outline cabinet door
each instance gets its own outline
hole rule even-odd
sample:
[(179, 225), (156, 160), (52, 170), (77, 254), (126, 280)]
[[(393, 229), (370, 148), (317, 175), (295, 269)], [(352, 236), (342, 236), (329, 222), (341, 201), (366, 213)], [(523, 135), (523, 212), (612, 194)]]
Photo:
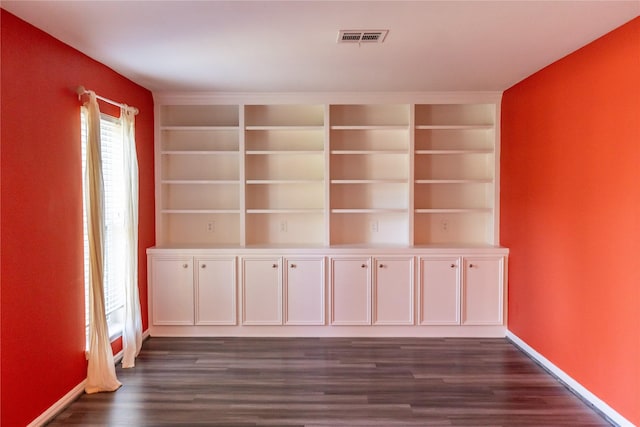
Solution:
[(414, 270), (414, 262), (413, 257), (405, 257), (401, 258), (375, 258), (375, 276), (373, 289), (374, 303), (374, 324), (386, 325), (399, 324), (413, 324), (414, 320), (413, 310)]
[(242, 277), (243, 287), (243, 324), (248, 325), (277, 325), (282, 324), (282, 298), (281, 275), (281, 258), (244, 258), (242, 262), (243, 264), (243, 273)]
[(152, 301), (153, 309), (153, 325), (194, 325), (194, 296), (193, 273), (193, 261), (189, 256), (180, 258), (153, 258), (151, 270)]
[(503, 257), (492, 258), (469, 257), (464, 259), (463, 324), (503, 324)]
[(420, 276), (419, 283), (420, 291), (419, 308), (420, 324), (427, 325), (455, 325), (460, 323), (460, 261), (458, 257), (449, 257), (447, 258), (421, 258), (420, 263)]
[(325, 266), (324, 257), (309, 259), (302, 259), (290, 258), (285, 260), (285, 323), (292, 325), (324, 325), (325, 309), (324, 299), (325, 291)]
[(332, 311), (331, 324), (336, 325), (371, 325), (371, 287), (370, 260), (367, 256), (360, 258), (336, 258), (331, 260), (331, 307)]
[(196, 261), (197, 270), (196, 279), (196, 325), (236, 325), (236, 260), (234, 256), (228, 258), (203, 258)]

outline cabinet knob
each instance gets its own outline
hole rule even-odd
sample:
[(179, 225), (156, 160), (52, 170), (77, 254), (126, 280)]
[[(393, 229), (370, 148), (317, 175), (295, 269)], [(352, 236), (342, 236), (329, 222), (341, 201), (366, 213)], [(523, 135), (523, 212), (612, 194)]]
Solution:
[(185, 263), (181, 266), (186, 269), (187, 267), (188, 269), (188, 264), (186, 263)]
[(366, 268), (367, 266), (367, 265), (363, 263), (361, 266), (361, 268)]
[(469, 268), (477, 268), (477, 265), (475, 265), (471, 263), (470, 265), (469, 263)]
[(290, 268), (296, 268), (296, 264), (292, 264), (291, 263)]
[(278, 264), (274, 263), (272, 266), (272, 268), (278, 268)]
[(456, 268), (456, 264), (452, 263), (450, 267), (452, 268)]
[(206, 264), (201, 264), (201, 268), (204, 269), (206, 268)]
[(380, 265), (379, 263), (379, 268), (384, 268), (385, 266), (385, 265), (381, 263)]

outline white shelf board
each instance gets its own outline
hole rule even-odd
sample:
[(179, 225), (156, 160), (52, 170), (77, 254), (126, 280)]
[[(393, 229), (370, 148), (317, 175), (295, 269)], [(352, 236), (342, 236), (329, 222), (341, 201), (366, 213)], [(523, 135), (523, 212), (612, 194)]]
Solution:
[(332, 130), (409, 130), (409, 125), (333, 125), (329, 128)]
[(192, 184), (201, 185), (218, 185), (241, 184), (240, 180), (160, 180), (161, 184), (182, 185), (194, 185)]
[(394, 154), (398, 154), (403, 155), (401, 154), (409, 155), (408, 150), (331, 150), (330, 154), (341, 155), (354, 155), (352, 154), (361, 155), (381, 155)]
[(297, 155), (320, 155), (325, 152), (322, 150), (247, 150), (246, 153), (248, 155), (292, 155), (290, 154)]
[(324, 183), (324, 180), (295, 180), (247, 180), (245, 184), (258, 185), (281, 184), (313, 184)]
[(433, 208), (425, 209), (419, 208), (414, 210), (415, 213), (420, 214), (427, 214), (448, 213), (487, 213), (491, 212), (491, 208)]
[(469, 150), (461, 149), (438, 149), (436, 150), (431, 149), (427, 150), (415, 150), (415, 154), (435, 155), (442, 154), (458, 154), (462, 155), (471, 154), (492, 154), (494, 150), (488, 149), (467, 149)]
[(490, 124), (486, 124), (484, 125), (416, 125), (415, 128), (417, 130), (474, 130), (489, 130), (494, 128), (494, 125)]
[(477, 184), (486, 184), (494, 182), (492, 179), (418, 179), (414, 181), (417, 184)]
[(178, 150), (164, 150), (159, 153), (165, 155), (238, 155), (240, 151), (236, 150)]
[(344, 213), (404, 213), (408, 212), (408, 209), (378, 208), (332, 208), (330, 213), (335, 213), (339, 214)]
[(238, 130), (241, 128), (238, 126), (177, 126), (161, 126), (160, 130), (186, 131), (229, 131)]
[(303, 126), (305, 125), (297, 126), (293, 125), (285, 126), (287, 125), (280, 126), (264, 125), (249, 125), (245, 126), (245, 130), (250, 131), (323, 131), (325, 126)]
[(385, 184), (392, 183), (403, 184), (408, 183), (408, 179), (332, 179), (330, 184)]
[(239, 214), (241, 210), (237, 209), (162, 209), (160, 213), (167, 214), (218, 214), (222, 213), (227, 214)]
[(315, 209), (291, 208), (289, 209), (247, 209), (246, 212), (248, 214), (289, 214), (293, 213), (298, 214), (312, 214), (323, 213), (325, 209)]

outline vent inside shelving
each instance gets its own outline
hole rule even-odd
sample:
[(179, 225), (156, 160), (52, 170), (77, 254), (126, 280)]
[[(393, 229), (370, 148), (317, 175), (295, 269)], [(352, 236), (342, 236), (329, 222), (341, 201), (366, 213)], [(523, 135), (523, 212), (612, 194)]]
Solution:
[(340, 30), (338, 36), (337, 43), (382, 43), (385, 39), (388, 33), (388, 30)]

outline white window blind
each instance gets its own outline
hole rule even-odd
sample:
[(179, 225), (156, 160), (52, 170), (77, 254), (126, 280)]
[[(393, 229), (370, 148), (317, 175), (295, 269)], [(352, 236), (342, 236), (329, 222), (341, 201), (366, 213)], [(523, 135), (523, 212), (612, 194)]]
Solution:
[[(121, 127), (119, 119), (102, 114), (100, 122), (101, 132), (101, 148), (105, 201), (105, 231), (104, 270), (105, 308), (110, 336), (121, 333), (124, 314), (124, 253), (125, 235), (123, 218), (125, 205), (124, 194), (122, 190), (124, 173), (123, 164), (123, 145)], [(85, 296), (85, 317), (88, 332), (89, 314), (89, 303), (88, 270), (89, 266), (86, 216), (83, 211)], [(87, 131), (86, 126), (86, 111), (83, 107), (81, 115), (81, 139), (83, 188), (85, 176)]]

